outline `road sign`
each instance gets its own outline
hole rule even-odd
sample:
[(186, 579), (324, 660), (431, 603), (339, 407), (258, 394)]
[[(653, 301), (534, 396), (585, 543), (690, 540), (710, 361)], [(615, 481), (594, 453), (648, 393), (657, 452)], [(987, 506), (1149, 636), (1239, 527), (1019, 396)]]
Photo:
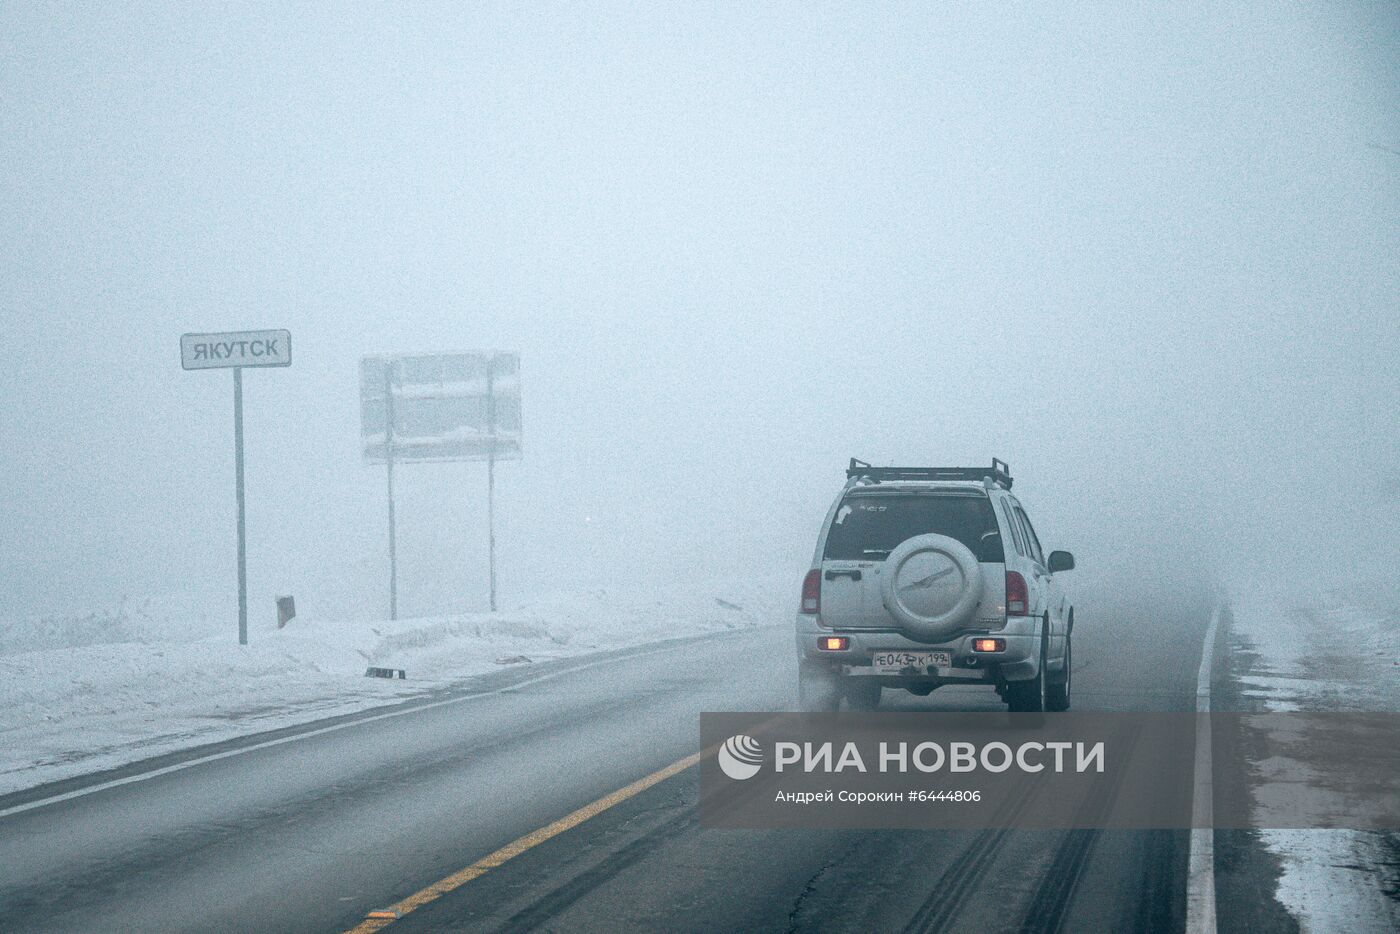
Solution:
[(237, 565), (239, 614), (238, 625), (240, 646), (248, 643), (247, 624), (246, 555), (242, 369), (249, 367), (285, 367), (291, 364), (290, 332), (285, 330), (212, 333), (189, 333), (182, 335), (180, 340), (182, 367), (186, 370), (233, 368), (234, 405), (235, 484), (237, 507)]
[(362, 451), (367, 464), (384, 464), (391, 457), (396, 463), (519, 459), (521, 455), (521, 427), (519, 354), (511, 353), (481, 352), (473, 353), (382, 355), (361, 359)]
[(183, 334), (180, 341), (182, 366), (185, 370), (217, 368), (267, 367), (283, 367), (291, 365), (291, 338), (288, 330)]
[(390, 569), (390, 617), (397, 619), (397, 582), (394, 471), (395, 463), (485, 460), (487, 464), (490, 609), (496, 610), (494, 511), (495, 462), (521, 458), (520, 362), (518, 353), (489, 352), (365, 356), (361, 362), (362, 453), (368, 464), (386, 464)]

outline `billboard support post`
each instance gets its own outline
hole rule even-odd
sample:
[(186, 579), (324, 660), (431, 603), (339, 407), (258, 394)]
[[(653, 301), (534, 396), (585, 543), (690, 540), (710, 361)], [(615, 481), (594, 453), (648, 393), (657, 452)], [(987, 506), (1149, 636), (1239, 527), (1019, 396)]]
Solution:
[(234, 405), (235, 471), (237, 512), (237, 567), (238, 589), (238, 628), (240, 645), (248, 645), (247, 615), (245, 488), (243, 421), (242, 367), (233, 367)]
[(397, 571), (396, 548), (396, 525), (394, 491), (394, 439), (393, 434), (394, 416), (393, 393), (393, 376), (396, 365), (392, 362), (385, 366), (384, 388), (386, 404), (386, 459), (388, 518), (388, 539), (390, 574), (389, 588), (391, 621), (397, 621)]
[(497, 612), (496, 548), (494, 518), (494, 484), (495, 462), (496, 408), (493, 374), (495, 363), (493, 358), (488, 361), (486, 369), (486, 389), (488, 416), (488, 439), (487, 466), (488, 494), (487, 501), (488, 511), (489, 608), (492, 613)]

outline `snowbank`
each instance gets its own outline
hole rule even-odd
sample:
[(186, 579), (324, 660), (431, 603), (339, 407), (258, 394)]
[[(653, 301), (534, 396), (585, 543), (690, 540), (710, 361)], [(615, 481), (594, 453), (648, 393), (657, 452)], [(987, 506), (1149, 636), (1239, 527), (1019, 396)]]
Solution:
[(1316, 710), (1394, 710), (1400, 698), (1400, 660), (1395, 641), (1400, 631), (1400, 616), (1383, 596), (1394, 589), (1380, 585), (1364, 585), (1311, 594), (1286, 594), (1270, 588), (1237, 593), (1232, 602), (1233, 632), (1249, 641), (1261, 656), (1244, 682), (1246, 696), (1258, 698), (1269, 711)]
[[(177, 749), (397, 701), (500, 668), (696, 634), (785, 621), (787, 609), (750, 594), (711, 590), (660, 597), (599, 591), (543, 599), (505, 612), (371, 623), (293, 620), (286, 629), (254, 631), (247, 646), (238, 646), (232, 632), (200, 637), (203, 626), (189, 627), (144, 605), (107, 613), (0, 626), (0, 793), (123, 764)], [(363, 676), (368, 665), (406, 669), (409, 680), (387, 680)]]
[[(1347, 587), (1323, 593), (1282, 595), (1276, 588), (1237, 593), (1232, 603), (1234, 634), (1248, 642), (1259, 657), (1242, 681), (1243, 694), (1270, 711), (1395, 710), (1400, 682), (1400, 664), (1395, 647), (1398, 621), (1393, 602), (1380, 597), (1391, 589), (1383, 585)], [(1280, 860), (1282, 871), (1275, 898), (1296, 918), (1305, 933), (1400, 930), (1400, 905), (1387, 891), (1396, 887), (1393, 857), (1396, 835), (1342, 830), (1263, 830), (1260, 839)]]

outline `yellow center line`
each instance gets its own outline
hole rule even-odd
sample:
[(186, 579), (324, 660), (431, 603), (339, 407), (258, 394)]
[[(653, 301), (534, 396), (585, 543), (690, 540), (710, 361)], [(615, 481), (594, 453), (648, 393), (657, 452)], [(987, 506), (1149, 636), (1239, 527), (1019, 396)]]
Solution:
[(518, 855), (576, 826), (651, 787), (697, 764), (709, 749), (685, 757), (508, 844), (464, 868), (386, 908), (373, 914), (345, 934), (372, 934), (393, 923), (394, 917), (382, 917), (384, 913), (391, 912), (398, 917), (402, 917), (498, 867)]

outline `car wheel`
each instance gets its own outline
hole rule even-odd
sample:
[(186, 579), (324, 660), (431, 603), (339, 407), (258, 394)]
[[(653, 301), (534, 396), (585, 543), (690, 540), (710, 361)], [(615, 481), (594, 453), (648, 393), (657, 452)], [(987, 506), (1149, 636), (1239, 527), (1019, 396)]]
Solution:
[(886, 558), (880, 572), (879, 588), (884, 607), (894, 617), (905, 634), (918, 641), (937, 642), (949, 637), (974, 616), (982, 593), (982, 570), (976, 556), (958, 540), (944, 535), (930, 533), (915, 536), (897, 545)]
[(872, 678), (848, 678), (845, 693), (849, 709), (857, 711), (872, 711), (878, 708), (882, 692), (881, 685)]
[(799, 663), (798, 692), (798, 704), (800, 710), (808, 712), (825, 712), (838, 710), (841, 694), (835, 676), (826, 668), (804, 661)]
[(1007, 684), (1006, 699), (1009, 711), (1016, 712), (1038, 713), (1046, 710), (1046, 691), (1047, 683), (1046, 672), (1048, 635), (1043, 628), (1041, 640), (1039, 663), (1037, 673), (1032, 679)]
[(1064, 667), (1062, 674), (1051, 683), (1047, 690), (1046, 705), (1048, 710), (1059, 712), (1069, 710), (1071, 702), (1072, 672), (1072, 638), (1067, 634), (1065, 640)]

